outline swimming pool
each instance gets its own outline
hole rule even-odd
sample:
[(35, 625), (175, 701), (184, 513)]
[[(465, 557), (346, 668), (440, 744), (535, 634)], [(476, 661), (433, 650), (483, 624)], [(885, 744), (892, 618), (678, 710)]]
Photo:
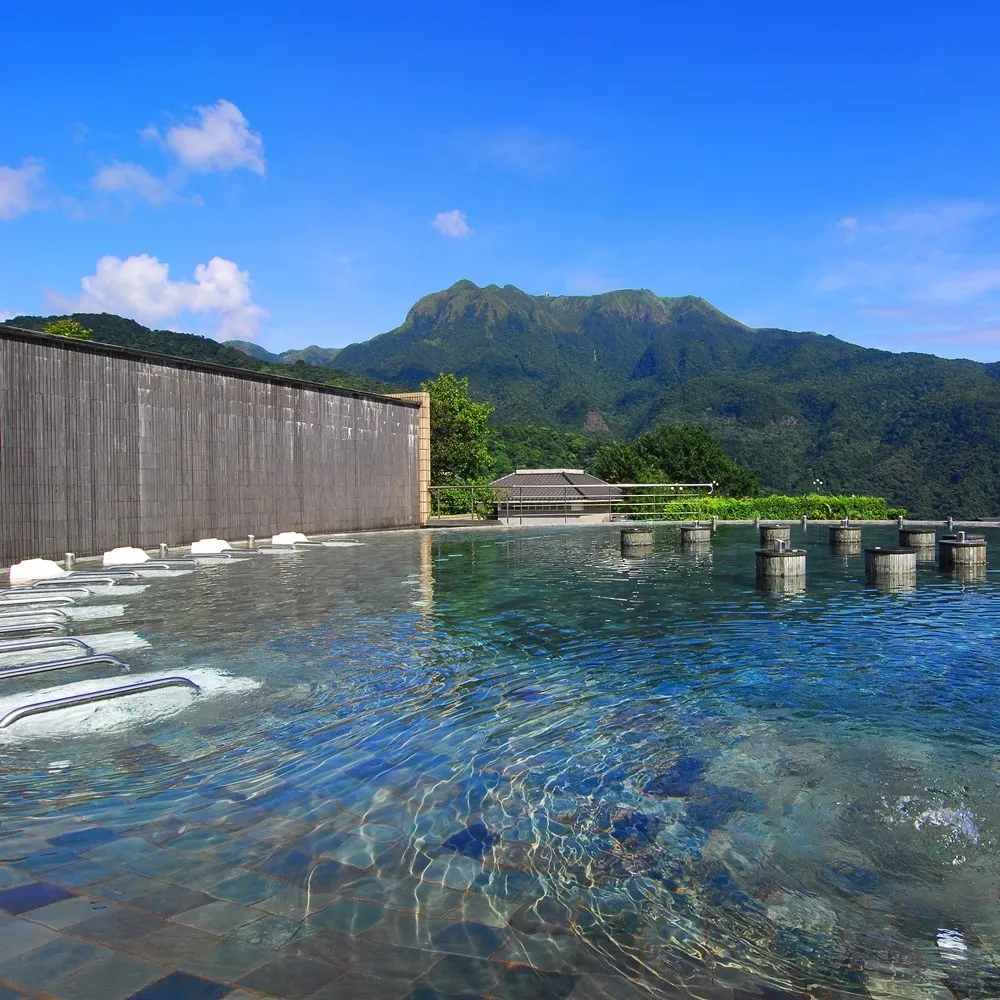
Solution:
[[(148, 700), (26, 720), (0, 732), (0, 908), (0, 982), (54, 996), (491, 997), (987, 997), (1000, 995), (1000, 828), (996, 574), (964, 583), (921, 564), (915, 589), (889, 593), (864, 585), (864, 556), (832, 553), (823, 527), (793, 528), (792, 542), (810, 553), (805, 593), (776, 596), (754, 588), (753, 528), (721, 528), (709, 549), (683, 549), (675, 529), (659, 526), (650, 558), (622, 559), (614, 527), (364, 535), (364, 544), (251, 559), (157, 581), (127, 600), (118, 625), (150, 643), (126, 655), (134, 672), (191, 673), (212, 680), (209, 698), (165, 691)], [(865, 528), (865, 543), (894, 545), (895, 530)], [(24, 681), (19, 694), (53, 686), (49, 681)]]

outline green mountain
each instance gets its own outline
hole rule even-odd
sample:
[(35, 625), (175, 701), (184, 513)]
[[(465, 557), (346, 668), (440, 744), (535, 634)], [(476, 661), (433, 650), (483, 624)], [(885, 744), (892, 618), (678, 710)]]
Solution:
[(267, 362), (280, 363), (281, 359), (280, 355), (274, 354), (254, 343), (240, 340), (231, 340), (222, 342), (223, 347), (230, 348), (244, 353), (258, 360)]
[[(199, 361), (234, 367), (368, 392), (390, 392), (399, 389), (383, 381), (325, 366), (311, 365), (296, 359), (287, 363), (259, 357), (247, 352), (246, 346), (268, 355), (254, 345), (236, 341), (223, 344), (206, 337), (170, 331), (152, 330), (132, 320), (109, 314), (73, 314), (70, 318), (75, 319), (93, 332), (93, 340), (104, 343)], [(51, 321), (65, 317), (18, 316), (6, 321), (8, 325), (41, 332)]]
[(284, 364), (288, 365), (302, 363), (322, 367), (335, 367), (334, 362), (339, 353), (340, 349), (334, 348), (322, 348), (314, 345), (300, 350), (288, 350), (278, 354), (274, 354), (256, 344), (239, 340), (222, 341), (222, 346), (235, 349), (261, 361)]
[(450, 288), (418, 300), (400, 328), (341, 350), (336, 363), (345, 370), (412, 388), (443, 371), (469, 377), (474, 396), (493, 402), (500, 423), (542, 425), (565, 431), (633, 436), (664, 423), (696, 423), (716, 432), (736, 461), (757, 471), (765, 488), (790, 492), (810, 491), (818, 479), (828, 491), (879, 494), (917, 514), (981, 517), (1000, 515), (1000, 366), (867, 349), (821, 334), (748, 328), (697, 297), (664, 298), (646, 290), (625, 290), (590, 296), (530, 296), (514, 286), (479, 286), (462, 280)]

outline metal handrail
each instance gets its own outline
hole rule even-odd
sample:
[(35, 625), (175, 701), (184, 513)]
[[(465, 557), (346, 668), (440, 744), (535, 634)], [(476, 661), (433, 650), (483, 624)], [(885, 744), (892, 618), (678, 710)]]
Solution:
[(104, 664), (122, 667), (126, 670), (130, 669), (129, 664), (117, 657), (107, 654), (101, 654), (93, 656), (74, 657), (25, 665), (0, 671), (0, 681), (6, 678), (14, 678), (44, 673), (81, 666), (90, 666)]
[(38, 621), (46, 620), (53, 621), (67, 621), (69, 616), (56, 608), (45, 609), (39, 608), (29, 608), (18, 611), (0, 611), (0, 622), (7, 621), (17, 622), (29, 618)]
[(75, 604), (75, 600), (71, 597), (60, 594), (41, 594), (31, 595), (23, 593), (14, 594), (8, 591), (0, 594), (0, 608), (20, 605), (37, 604), (56, 606), (69, 606)]
[(67, 636), (58, 637), (16, 640), (0, 640), (0, 654), (29, 650), (51, 648), (70, 645), (78, 647), (86, 651), (88, 656), (94, 653), (94, 649), (81, 638)]
[(4, 624), (0, 623), (0, 634), (48, 631), (58, 634), (66, 632), (68, 625), (64, 623), (50, 622), (26, 622), (14, 624)]
[(107, 567), (100, 570), (74, 570), (67, 573), (62, 579), (72, 578), (72, 580), (100, 580), (108, 577), (119, 578), (131, 578), (138, 579), (139, 575), (134, 569), (130, 569), (123, 567)]
[[(58, 587), (67, 582), (71, 584), (78, 583), (88, 583), (114, 585), (120, 579), (124, 578), (124, 575), (110, 574), (85, 574), (78, 576), (74, 574), (68, 574), (72, 579), (63, 578), (59, 580), (41, 580), (32, 584), (31, 588), (45, 588)], [(133, 572), (129, 574), (133, 578), (138, 579), (138, 574)]]
[[(34, 599), (36, 602), (41, 599), (41, 594), (74, 595), (81, 597), (88, 597), (93, 596), (93, 591), (84, 586), (72, 586), (68, 585), (60, 586), (54, 583), (51, 586), (40, 591), (36, 591), (37, 596)], [(20, 603), (28, 603), (31, 601), (26, 600)]]
[(178, 676), (170, 676), (77, 695), (73, 695), (25, 705), (11, 710), (0, 718), (0, 728), (6, 728), (15, 722), (29, 716), (126, 696), (138, 693), (176, 686), (190, 687), (200, 694), (201, 688), (190, 679)]

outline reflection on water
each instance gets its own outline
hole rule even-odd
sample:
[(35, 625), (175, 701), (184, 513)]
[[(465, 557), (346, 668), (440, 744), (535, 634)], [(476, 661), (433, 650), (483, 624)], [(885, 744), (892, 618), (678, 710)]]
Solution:
[[(989, 997), (1000, 991), (1000, 885), (995, 576), (979, 574), (975, 586), (922, 565), (905, 593), (866, 588), (861, 560), (830, 551), (825, 531), (793, 529), (794, 547), (808, 549), (808, 577), (775, 594), (755, 588), (753, 529), (719, 529), (708, 547), (682, 547), (676, 530), (660, 527), (649, 558), (622, 558), (617, 528), (376, 534), (356, 548), (314, 549), (284, 558), (206, 567), (180, 581), (158, 583), (128, 607), (126, 622), (152, 644), (131, 658), (136, 670), (209, 668), (254, 682), (162, 720), (88, 736), (26, 739), (0, 746), (4, 858), (86, 822), (129, 843), (86, 848), (84, 862), (171, 880), (215, 894), (242, 876), (290, 881), (365, 920), (358, 957), (400, 947), (457, 953), (505, 971), (526, 963), (548, 976), (604, 976), (608, 996), (632, 997), (626, 978), (654, 996), (762, 996)], [(865, 530), (875, 543), (892, 544), (896, 531)], [(486, 994), (470, 980), (450, 992)]]

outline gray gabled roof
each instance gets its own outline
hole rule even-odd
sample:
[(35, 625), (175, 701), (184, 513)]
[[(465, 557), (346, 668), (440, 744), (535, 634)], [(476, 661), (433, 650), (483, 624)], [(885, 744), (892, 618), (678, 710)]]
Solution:
[(518, 499), (526, 503), (533, 501), (543, 502), (570, 501), (581, 498), (588, 499), (613, 499), (622, 497), (621, 490), (598, 478), (576, 469), (519, 469), (514, 472), (499, 478), (491, 484), (494, 488), (510, 490), (510, 499)]

